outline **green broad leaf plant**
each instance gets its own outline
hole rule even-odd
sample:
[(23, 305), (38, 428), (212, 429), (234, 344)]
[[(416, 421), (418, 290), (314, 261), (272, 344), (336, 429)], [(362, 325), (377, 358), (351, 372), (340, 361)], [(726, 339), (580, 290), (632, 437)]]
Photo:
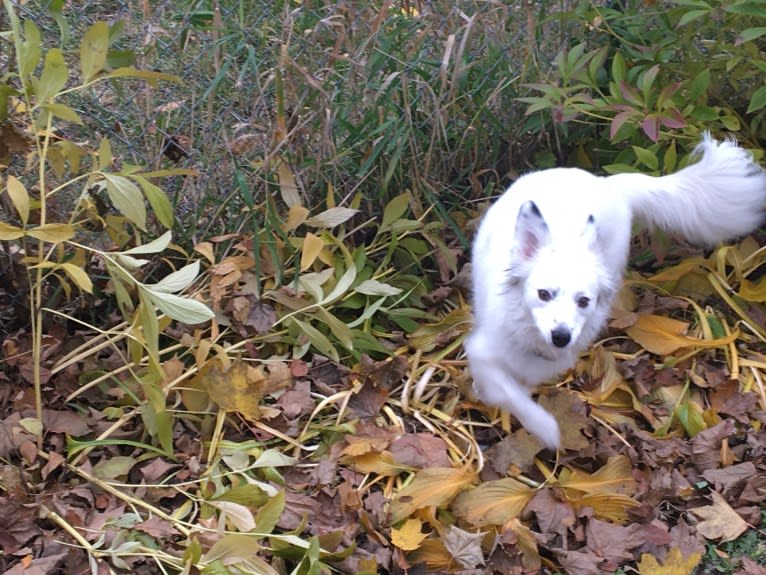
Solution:
[[(0, 189), (4, 207), (0, 215), (0, 240), (21, 258), (29, 302), (32, 349), (31, 363), (40, 442), (42, 438), (43, 339), (49, 315), (66, 318), (96, 333), (102, 331), (65, 311), (49, 307), (49, 290), (61, 290), (69, 301), (88, 302), (86, 294), (94, 294), (94, 273), (108, 275), (108, 284), (124, 321), (119, 331), (127, 346), (126, 364), (143, 389), (146, 400), (141, 412), (147, 429), (166, 452), (172, 451), (171, 417), (166, 412), (160, 357), (160, 335), (171, 319), (191, 325), (207, 322), (214, 314), (205, 304), (184, 294), (199, 274), (199, 262), (188, 263), (154, 283), (147, 283), (143, 271), (153, 258), (173, 247), (172, 243), (173, 208), (166, 194), (153, 181), (162, 176), (194, 175), (190, 170), (145, 171), (125, 163), (118, 169), (109, 139), (102, 137), (97, 147), (67, 139), (67, 126), (86, 126), (88, 115), (68, 104), (72, 97), (104, 83), (133, 79), (154, 83), (180, 81), (172, 75), (126, 67), (113, 68), (108, 64), (112, 41), (110, 26), (103, 21), (90, 25), (80, 41), (79, 52), (44, 47), (40, 30), (32, 20), (21, 21), (11, 0), (4, 0), (5, 21), (10, 28), (2, 33), (3, 52), (13, 51), (15, 60), (0, 81), (0, 123), (24, 126), (30, 143), (25, 163), (1, 160)], [(155, 227), (168, 229), (152, 240)]]

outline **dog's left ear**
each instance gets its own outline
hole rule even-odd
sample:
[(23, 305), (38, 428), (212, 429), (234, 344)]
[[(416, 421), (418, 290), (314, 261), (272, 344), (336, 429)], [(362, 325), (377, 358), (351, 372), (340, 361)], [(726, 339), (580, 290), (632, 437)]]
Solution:
[(598, 239), (598, 229), (595, 220), (594, 216), (592, 214), (588, 216), (587, 222), (585, 228), (582, 233), (582, 237), (587, 243), (589, 247), (595, 247), (597, 243)]

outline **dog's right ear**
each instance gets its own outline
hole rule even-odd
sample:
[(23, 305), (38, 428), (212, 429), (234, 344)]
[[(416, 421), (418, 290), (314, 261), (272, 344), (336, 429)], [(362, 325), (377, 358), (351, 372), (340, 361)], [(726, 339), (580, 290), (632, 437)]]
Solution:
[(523, 204), (520, 208), (516, 223), (515, 234), (516, 245), (519, 253), (524, 260), (529, 260), (533, 259), (540, 247), (548, 243), (549, 237), (549, 232), (548, 227), (539, 210), (536, 204), (530, 200)]

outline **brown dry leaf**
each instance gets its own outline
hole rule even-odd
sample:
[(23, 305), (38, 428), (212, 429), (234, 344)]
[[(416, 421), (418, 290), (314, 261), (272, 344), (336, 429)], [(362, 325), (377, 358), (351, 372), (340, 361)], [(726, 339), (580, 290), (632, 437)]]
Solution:
[(649, 352), (659, 355), (669, 355), (681, 348), (688, 347), (702, 347), (711, 348), (725, 346), (736, 340), (739, 335), (739, 331), (735, 329), (731, 334), (725, 337), (711, 340), (701, 339), (687, 336), (688, 323), (662, 316), (651, 314), (642, 314), (637, 317), (636, 322), (625, 330), (630, 337)]
[(429, 433), (410, 433), (396, 439), (392, 442), (390, 448), (393, 459), (396, 463), (416, 468), (433, 467), (448, 467), (452, 464), (447, 452), (447, 444), (443, 439)]
[(455, 560), (465, 569), (476, 569), (485, 562), (481, 544), (484, 534), (480, 532), (474, 533), (463, 530), (453, 525), (449, 529), (447, 533), (442, 536), (442, 541), (445, 547)]
[(731, 541), (737, 538), (748, 529), (748, 525), (731, 507), (721, 495), (712, 490), (711, 494), (713, 505), (690, 509), (693, 514), (703, 520), (695, 526), (697, 530), (707, 539), (718, 539), (722, 542)]
[(561, 435), (561, 449), (579, 450), (583, 449), (589, 445), (589, 440), (583, 435), (582, 431), (588, 424), (587, 408), (582, 400), (578, 398), (576, 394), (568, 390), (558, 389), (550, 389), (541, 393), (538, 401), (546, 410), (554, 416), (559, 423)]
[(533, 468), (535, 457), (544, 447), (542, 443), (522, 427), (504, 438), (486, 451), (486, 458), (494, 471), (501, 475), (506, 475), (512, 466), (526, 473)]
[(702, 556), (702, 553), (694, 553), (684, 559), (680, 549), (672, 547), (661, 566), (654, 556), (645, 553), (641, 555), (641, 558), (637, 566), (640, 575), (692, 575)]
[(192, 381), (201, 383), (208, 392), (211, 398), (221, 409), (238, 412), (248, 419), (257, 420), (260, 416), (259, 406), (262, 394), (267, 382), (266, 376), (259, 367), (253, 367), (240, 360), (233, 360), (229, 368), (225, 369), (220, 360), (215, 357), (206, 364)]
[(422, 532), (422, 523), (420, 519), (414, 518), (410, 518), (404, 522), (402, 526), (398, 528), (392, 528), (391, 533), (391, 542), (397, 547), (405, 551), (412, 551), (419, 548), (422, 543), (429, 534)]
[(587, 543), (588, 550), (609, 561), (619, 564), (634, 557), (632, 550), (644, 544), (645, 540), (645, 529), (643, 525), (635, 523), (626, 527), (592, 518), (588, 522), (586, 529)]
[(561, 535), (565, 534), (567, 530), (575, 524), (575, 516), (571, 505), (560, 500), (556, 496), (557, 490), (547, 489), (538, 490), (526, 508), (529, 511), (534, 512), (537, 519), (538, 526), (542, 533), (557, 533)]
[(518, 547), (522, 554), (522, 561), (525, 569), (529, 572), (539, 572), (542, 562), (538, 549), (536, 534), (518, 518), (514, 518), (504, 526), (510, 530), (516, 535)]
[(391, 504), (392, 518), (392, 523), (396, 523), (409, 516), (419, 509), (429, 506), (439, 507), (448, 504), (458, 493), (477, 480), (477, 475), (474, 471), (464, 468), (429, 468), (419, 471), (411, 482), (397, 493)]
[(295, 176), (289, 164), (284, 159), (280, 159), (278, 167), (278, 177), (280, 190), (282, 199), (287, 206), (290, 207), (296, 204), (303, 204), (298, 189)]
[(478, 527), (489, 525), (502, 525), (520, 516), (527, 504), (535, 494), (535, 490), (517, 480), (510, 478), (484, 482), (472, 490), (459, 494), (452, 507), (454, 513), (467, 521), (472, 525)]

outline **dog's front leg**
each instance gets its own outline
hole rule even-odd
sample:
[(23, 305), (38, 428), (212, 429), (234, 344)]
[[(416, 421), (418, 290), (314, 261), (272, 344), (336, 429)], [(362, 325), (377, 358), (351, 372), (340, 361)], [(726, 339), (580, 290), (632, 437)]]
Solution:
[(556, 449), (560, 446), (560, 433), (558, 424), (555, 418), (531, 398), (529, 389), (518, 381), (494, 358), (485, 354), (469, 352), (470, 368), (474, 380), (473, 387), (474, 392), (479, 399), (488, 405), (497, 406), (515, 416), (524, 427), (544, 443), (547, 448)]

